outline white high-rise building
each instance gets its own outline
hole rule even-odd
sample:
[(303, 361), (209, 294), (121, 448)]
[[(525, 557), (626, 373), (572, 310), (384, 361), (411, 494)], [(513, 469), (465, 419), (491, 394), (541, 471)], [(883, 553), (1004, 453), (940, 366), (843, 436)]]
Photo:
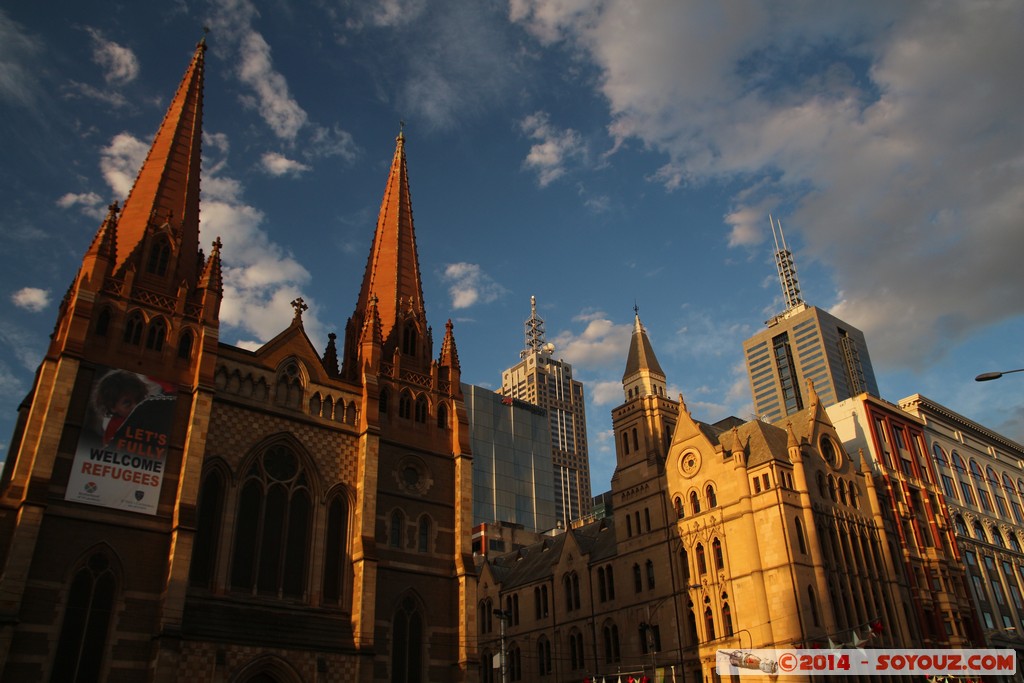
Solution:
[(555, 346), (544, 339), (544, 322), (537, 314), (535, 297), (531, 297), (531, 316), (526, 322), (526, 344), (519, 363), (503, 371), (501, 394), (531, 403), (547, 410), (551, 436), (556, 512), (557, 519), (566, 524), (589, 514), (592, 506), (583, 384), (573, 379), (571, 365), (554, 357)]

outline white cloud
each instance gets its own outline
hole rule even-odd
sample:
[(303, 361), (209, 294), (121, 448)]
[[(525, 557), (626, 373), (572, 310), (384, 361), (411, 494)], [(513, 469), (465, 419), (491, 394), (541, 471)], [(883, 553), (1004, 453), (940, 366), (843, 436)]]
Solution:
[(586, 394), (594, 406), (620, 405), (624, 400), (623, 387), (621, 380), (609, 380), (607, 381), (591, 381), (586, 383)]
[(0, 8), (0, 100), (24, 106), (33, 106), (41, 92), (37, 76), (38, 72), (36, 59), (43, 49), (42, 44), (35, 38), (26, 33), (23, 27), (9, 18), (10, 17)]
[(99, 219), (103, 219), (106, 215), (107, 211), (103, 198), (93, 192), (86, 193), (67, 193), (58, 199), (56, 203), (60, 208), (69, 209), (76, 207), (80, 208), (81, 213), (88, 216)]
[(358, 157), (359, 149), (355, 143), (351, 134), (338, 126), (328, 127), (315, 124), (311, 126), (309, 143), (306, 150), (307, 158), (324, 158), (338, 156), (351, 163)]
[(100, 168), (105, 180), (114, 192), (116, 196), (122, 199), (126, 198), (132, 187), (140, 169), (149, 151), (149, 145), (126, 132), (122, 132), (115, 136), (111, 141), (109, 145), (101, 150)]
[(108, 105), (114, 108), (120, 108), (129, 106), (129, 101), (125, 96), (118, 92), (107, 89), (102, 89), (83, 83), (75, 81), (70, 81), (60, 87), (62, 94), (65, 98), (72, 99), (85, 98), (97, 101)]
[(968, 3), (726, 4), (715, 2), (651, 1), (639, 13), (632, 1), (513, 0), (510, 15), (544, 42), (563, 41), (589, 58), (600, 72), (596, 88), (609, 104), (610, 133), (620, 146), (633, 140), (667, 159), (651, 178), (670, 187), (724, 180), (759, 192), (736, 194), (737, 211), (728, 217), (731, 245), (750, 247), (758, 229), (739, 209), (759, 207), (769, 194), (796, 208), (783, 217), (789, 241), (830, 268), (842, 300), (833, 310), (867, 334), (875, 363), (919, 366), (937, 358), (980, 327), (1024, 313), (1024, 301), (1013, 279), (1024, 244), (1019, 217), (1024, 213), (1024, 90), (1019, 87), (1018, 65), (1024, 62), (1024, 44), (1019, 35), (1024, 5), (1011, 2)]
[(312, 167), (297, 161), (288, 158), (280, 153), (272, 152), (262, 154), (261, 165), (264, 171), (271, 175), (278, 177), (286, 175), (296, 177), (307, 171), (311, 170)]
[[(587, 322), (584, 330), (579, 334), (569, 331), (562, 331), (554, 338), (555, 356), (563, 359), (575, 365), (592, 369), (605, 365), (624, 365), (628, 350), (633, 327), (631, 323), (615, 324), (602, 312), (584, 312), (573, 319), (578, 322)], [(621, 381), (618, 388), (621, 392)]]
[(543, 188), (566, 173), (568, 163), (580, 158), (583, 154), (581, 135), (571, 129), (559, 129), (551, 124), (547, 113), (539, 111), (524, 118), (520, 123), (521, 130), (530, 138), (537, 141), (532, 145), (523, 166), (537, 172), (539, 185)]
[(11, 301), (20, 308), (33, 312), (39, 312), (45, 309), (50, 303), (50, 294), (49, 290), (32, 287), (24, 287), (11, 295)]
[(205, 240), (219, 237), (222, 241), (224, 296), (220, 312), (221, 322), (245, 337), (245, 344), (257, 347), (285, 329), (292, 319), (294, 311), (289, 302), (302, 295), (309, 308), (303, 315), (304, 328), (314, 343), (322, 336), (322, 327), (317, 316), (317, 305), (301, 288), (311, 280), (309, 273), (288, 250), (271, 240), (263, 226), (264, 215), (260, 210), (245, 202), (245, 191), (241, 182), (224, 174), (227, 167), (226, 154), (231, 145), (224, 134), (211, 133), (209, 139), (212, 144), (204, 161), (202, 190), (201, 229)]
[(135, 79), (139, 72), (139, 63), (133, 51), (115, 42), (106, 39), (99, 30), (92, 28), (86, 28), (93, 41), (93, 61), (105, 69), (104, 77), (107, 83), (116, 86), (127, 84)]
[(458, 309), (467, 308), (474, 305), (493, 302), (507, 291), (483, 271), (478, 264), (460, 262), (446, 265), (441, 279), (448, 284), (453, 308)]
[(254, 29), (253, 23), (258, 16), (256, 8), (247, 0), (225, 0), (218, 3), (211, 19), (212, 29), (224, 39), (217, 49), (229, 49), (235, 53), (232, 58), (236, 65), (235, 74), (242, 83), (249, 88), (249, 92), (242, 98), (243, 104), (255, 109), (275, 134), (283, 140), (293, 142), (309, 118), (307, 113), (290, 94), (287, 80), (273, 65), (270, 46), (259, 32)]

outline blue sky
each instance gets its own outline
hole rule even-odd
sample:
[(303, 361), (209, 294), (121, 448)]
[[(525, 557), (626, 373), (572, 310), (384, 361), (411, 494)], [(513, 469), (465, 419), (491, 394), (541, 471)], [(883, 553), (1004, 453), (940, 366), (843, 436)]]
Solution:
[(796, 257), (804, 298), (865, 331), (883, 398), (894, 401), (919, 392), (1018, 441), (1024, 441), (1023, 374), (980, 385), (972, 380), (978, 372), (1024, 367), (1024, 229), (1024, 92), (1018, 70), (1024, 62), (1024, 4), (1017, 2), (740, 3), (610, 0), (267, 2), (231, 1), (149, 3), (7, 3), (0, 11), (0, 230), (5, 266), (0, 273), (0, 458), (5, 457), (18, 403), (29, 389), (62, 298), (110, 200), (123, 199), (199, 37), (208, 25), (202, 224), (203, 245), (221, 235), (226, 268), (221, 340), (253, 347), (287, 326), (297, 294), (307, 300), (306, 329), (321, 349), (329, 331), (341, 331), (354, 306), (399, 124), (403, 120), (425, 297), (438, 345), (445, 320), (452, 317), (465, 381), (494, 388), (523, 347), (531, 294), (536, 296), (549, 339), (586, 387), (593, 490), (606, 490), (615, 464), (609, 411), (623, 399), (620, 384), (636, 302), (669, 382), (699, 420), (752, 415), (740, 344), (782, 307), (768, 224), (768, 212), (780, 219)]

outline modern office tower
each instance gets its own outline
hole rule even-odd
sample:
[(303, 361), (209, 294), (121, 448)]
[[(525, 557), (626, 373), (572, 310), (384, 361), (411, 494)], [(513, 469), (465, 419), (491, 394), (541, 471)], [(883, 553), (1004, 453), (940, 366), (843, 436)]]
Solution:
[(565, 524), (589, 514), (591, 509), (591, 492), (583, 388), (582, 383), (573, 379), (571, 365), (553, 357), (555, 346), (545, 341), (544, 322), (536, 313), (536, 297), (531, 297), (531, 316), (526, 322), (526, 347), (520, 354), (520, 362), (502, 373), (501, 395), (529, 402), (548, 411), (554, 472), (556, 512), (557, 520)]
[(496, 394), (492, 389), (462, 384), (469, 421), (470, 444), (473, 455), (473, 526), (493, 522), (508, 522), (529, 531), (545, 531), (556, 527), (554, 484), (551, 443), (547, 411), (535, 405)]
[(780, 222), (776, 233), (776, 224), (770, 219), (776, 246), (775, 256), (786, 307), (784, 311), (766, 322), (767, 328), (746, 340), (743, 345), (745, 360), (752, 391), (755, 414), (764, 421), (773, 422), (802, 409), (806, 401), (806, 384), (811, 380), (821, 401), (827, 405), (864, 393), (878, 396), (878, 390), (863, 332), (817, 307), (807, 305), (801, 298), (793, 255), (786, 245)]

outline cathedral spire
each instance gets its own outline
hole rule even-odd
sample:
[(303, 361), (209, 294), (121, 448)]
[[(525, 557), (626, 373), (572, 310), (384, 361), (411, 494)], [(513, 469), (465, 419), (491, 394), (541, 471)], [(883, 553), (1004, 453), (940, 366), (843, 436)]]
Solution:
[(117, 228), (115, 274), (122, 271), (132, 259), (139, 271), (147, 235), (157, 228), (163, 227), (174, 245), (173, 273), (175, 282), (185, 282), (191, 287), (196, 285), (198, 253), (201, 129), (203, 101), (205, 38), (197, 45), (191, 61), (166, 113), (122, 210)]
[(406, 316), (412, 316), (425, 324), (425, 313), (415, 236), (406, 161), (404, 132), (400, 132), (396, 139), (396, 147), (378, 218), (377, 225), (356, 307), (355, 318), (361, 321), (365, 315), (372, 297), (377, 299), (376, 307), (383, 339), (389, 341), (396, 324)]
[(629, 349), (626, 366), (622, 380), (624, 391), (628, 400), (635, 396), (648, 395), (665, 395), (666, 377), (656, 357), (652, 346), (639, 317), (639, 309), (635, 305), (634, 310), (635, 314), (634, 327)]

